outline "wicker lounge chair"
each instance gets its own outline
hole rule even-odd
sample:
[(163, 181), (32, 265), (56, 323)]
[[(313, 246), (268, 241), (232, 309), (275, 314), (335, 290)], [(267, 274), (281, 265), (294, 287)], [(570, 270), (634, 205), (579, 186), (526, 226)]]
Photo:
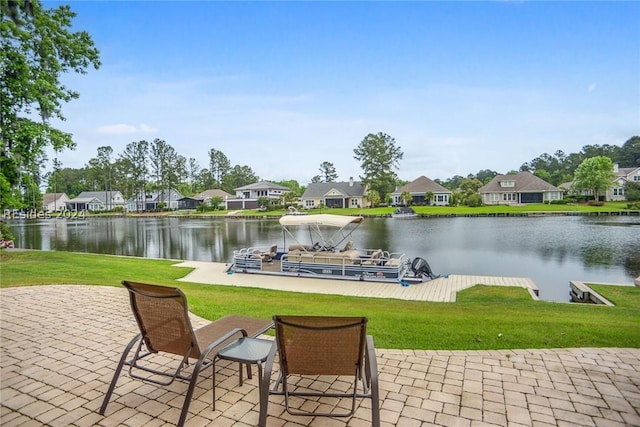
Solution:
[[(259, 427), (266, 427), (269, 396), (273, 394), (284, 395), (285, 408), (291, 415), (349, 417), (355, 413), (357, 398), (371, 398), (372, 425), (376, 427), (380, 426), (378, 379), (376, 356), (372, 337), (366, 334), (367, 317), (286, 316), (274, 316), (277, 346), (273, 347), (266, 363), (265, 376), (261, 383)], [(296, 405), (297, 409), (291, 408), (290, 401), (291, 396), (318, 398), (326, 397), (351, 399), (350, 409), (336, 403), (334, 412), (315, 412), (302, 410), (306, 405)], [(321, 375), (327, 375), (339, 377), (351, 377), (353, 381), (352, 390), (320, 392), (303, 386), (313, 382), (314, 378)], [(279, 360), (280, 373), (274, 387), (270, 389), (270, 379), (277, 351)], [(358, 384), (362, 380), (363, 392), (358, 394)], [(295, 381), (303, 377), (309, 381)]]
[[(270, 320), (259, 319), (241, 316), (227, 316), (196, 330), (193, 329), (189, 318), (186, 297), (179, 289), (169, 287), (123, 281), (122, 284), (128, 289), (132, 310), (141, 332), (128, 343), (121, 357), (99, 412), (104, 414), (123, 367), (127, 364), (130, 377), (160, 385), (170, 385), (177, 379), (189, 382), (179, 420), (177, 425), (182, 426), (186, 419), (190, 403), (199, 374), (204, 369), (214, 365), (214, 359), (219, 349), (234, 339), (243, 336), (256, 336), (271, 328), (273, 324)], [(173, 357), (175, 368), (169, 371), (153, 368), (153, 354)], [(187, 368), (190, 359), (198, 360), (192, 368)], [(129, 354), (135, 345), (135, 351), (132, 357), (128, 359)], [(247, 364), (248, 376), (252, 376)]]

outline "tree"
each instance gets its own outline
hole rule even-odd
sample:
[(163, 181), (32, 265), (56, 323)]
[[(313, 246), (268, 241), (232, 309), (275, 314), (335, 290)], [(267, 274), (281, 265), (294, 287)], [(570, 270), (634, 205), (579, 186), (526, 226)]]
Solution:
[[(280, 181), (271, 181), (274, 183), (288, 188), (292, 191), (285, 193), (285, 195), (291, 197), (291, 195), (296, 199), (304, 193), (305, 187), (301, 186), (296, 180), (284, 180)], [(287, 198), (285, 197), (285, 202), (287, 202)]]
[(322, 176), (318, 175), (316, 175), (311, 179), (311, 183), (321, 183), (322, 181)]
[[(91, 65), (96, 69), (100, 66), (99, 53), (89, 35), (84, 31), (70, 32), (75, 15), (67, 4), (53, 9), (44, 9), (39, 0), (3, 0), (0, 4), (0, 189), (0, 207), (24, 207), (24, 188), (38, 187), (40, 183), (40, 170), (44, 163), (46, 147), (51, 147), (56, 151), (76, 148), (71, 135), (50, 126), (49, 119), (54, 118), (64, 120), (61, 107), (62, 103), (78, 98), (79, 94), (68, 88), (60, 82), (60, 76), (66, 72), (86, 73), (86, 69)], [(33, 120), (36, 113), (40, 120)]]
[(160, 200), (164, 200), (169, 196), (171, 188), (176, 188), (181, 179), (185, 174), (185, 168), (186, 160), (183, 156), (179, 156), (173, 147), (164, 141), (156, 138), (150, 145), (151, 177), (155, 179), (153, 184), (155, 189), (160, 191)]
[(135, 141), (128, 143), (120, 157), (122, 164), (125, 169), (123, 178), (126, 183), (127, 190), (125, 194), (127, 198), (135, 197), (137, 201), (137, 206), (139, 210), (143, 210), (145, 205), (143, 200), (147, 178), (149, 171), (147, 162), (149, 155), (149, 143), (145, 140)]
[(367, 193), (366, 197), (369, 202), (370, 202), (372, 208), (378, 205), (381, 201), (382, 200), (379, 193), (375, 190), (374, 189), (370, 189)]
[(432, 192), (426, 192), (425, 195), (425, 200), (426, 200), (428, 205), (431, 205), (435, 197), (435, 194)]
[(615, 177), (613, 170), (613, 162), (609, 157), (603, 156), (597, 156), (586, 159), (582, 162), (575, 171), (574, 182), (575, 188), (581, 190), (592, 190), (596, 201), (598, 201), (601, 192), (607, 190), (612, 187), (613, 180)]
[(400, 199), (402, 203), (404, 206), (408, 206), (413, 201), (413, 197), (409, 191), (403, 191), (400, 196)]
[(200, 170), (199, 164), (195, 158), (189, 158), (187, 168), (188, 184), (189, 194), (195, 194), (195, 186)]
[(213, 179), (216, 184), (216, 188), (220, 188), (225, 177), (230, 171), (231, 169), (230, 161), (225, 154), (218, 150), (210, 149), (209, 152), (209, 158), (210, 172)]
[(320, 176), (324, 178), (324, 182), (335, 182), (338, 176), (336, 172), (336, 170), (332, 162), (324, 161), (320, 166), (319, 170), (320, 170), (321, 174)]
[(480, 206), (482, 203), (482, 199), (478, 191), (483, 185), (478, 179), (464, 178), (460, 185), (460, 203), (467, 206), (474, 207)]
[(624, 188), (625, 197), (627, 201), (632, 202), (640, 201), (640, 183), (632, 182), (630, 181), (625, 183)]
[(459, 188), (461, 183), (465, 178), (459, 175), (455, 175), (455, 176), (446, 180), (445, 182), (441, 183), (441, 185), (442, 185), (448, 189), (453, 191)]
[(259, 178), (255, 174), (250, 167), (245, 165), (244, 166), (236, 165), (223, 177), (222, 189), (227, 192), (233, 194), (235, 193), (235, 188), (241, 187), (247, 185), (258, 182)]
[(621, 167), (636, 167), (640, 166), (640, 136), (634, 136), (625, 142), (622, 146), (620, 151), (618, 160)]
[(403, 158), (403, 153), (400, 147), (396, 145), (395, 139), (384, 133), (380, 132), (376, 134), (368, 134), (354, 151), (354, 158), (361, 162), (361, 167), (364, 173), (360, 178), (364, 184), (368, 186), (379, 194), (381, 200), (385, 200), (387, 194), (394, 190), (397, 177), (395, 170), (398, 170), (399, 162)]
[(111, 209), (110, 201), (111, 171), (112, 170), (111, 157), (113, 153), (112, 147), (108, 146), (104, 146), (102, 147), (98, 147), (97, 154), (97, 161), (103, 177), (104, 181), (104, 185), (103, 190), (105, 191), (106, 211)]
[(217, 210), (223, 202), (224, 201), (222, 196), (214, 196), (210, 199), (209, 203), (211, 207), (215, 210)]

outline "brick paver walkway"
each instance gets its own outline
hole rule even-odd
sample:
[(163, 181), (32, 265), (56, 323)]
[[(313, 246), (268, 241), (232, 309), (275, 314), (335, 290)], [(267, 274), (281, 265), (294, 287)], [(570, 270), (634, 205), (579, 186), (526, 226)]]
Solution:
[[(381, 416), (383, 427), (455, 426), (640, 426), (640, 349), (579, 349), (492, 351), (447, 351), (377, 350), (381, 384)], [(164, 388), (131, 380), (125, 374), (121, 379), (104, 417), (97, 413), (122, 349), (136, 331), (124, 288), (88, 286), (38, 286), (1, 289), (0, 422), (1, 426), (113, 426), (117, 425), (144, 426), (172, 425), (177, 420), (186, 384), (180, 383)], [(201, 379), (194, 395), (187, 426), (247, 427), (256, 425), (258, 416), (257, 377), (237, 386), (237, 365), (220, 362), (218, 366), (216, 411), (211, 408), (211, 371)], [(328, 427), (362, 427), (370, 425), (369, 402), (361, 403), (355, 416), (349, 419), (294, 417), (285, 414), (280, 397), (270, 397), (268, 426), (275, 427), (323, 426)], [(194, 317), (195, 327), (204, 322)]]

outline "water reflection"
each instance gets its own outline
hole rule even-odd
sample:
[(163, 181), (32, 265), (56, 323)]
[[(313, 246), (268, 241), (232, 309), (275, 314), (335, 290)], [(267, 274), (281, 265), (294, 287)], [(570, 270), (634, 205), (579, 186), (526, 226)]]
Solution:
[[(548, 217), (542, 218), (502, 217), (498, 218), (444, 218), (403, 220), (380, 218), (366, 219), (351, 237), (357, 247), (403, 252), (412, 258), (418, 256), (426, 258), (436, 273), (531, 277), (540, 286), (542, 299), (554, 301), (568, 301), (568, 281), (580, 280), (630, 284), (640, 273), (640, 223), (636, 217)], [(202, 219), (169, 218), (93, 218), (77, 220), (17, 220), (9, 222), (19, 247), (49, 250), (71, 251), (172, 259), (229, 262), (234, 249), (247, 246), (269, 246), (276, 243), (282, 247), (284, 240), (283, 231), (276, 220)], [(306, 243), (310, 237), (300, 230), (295, 236)]]

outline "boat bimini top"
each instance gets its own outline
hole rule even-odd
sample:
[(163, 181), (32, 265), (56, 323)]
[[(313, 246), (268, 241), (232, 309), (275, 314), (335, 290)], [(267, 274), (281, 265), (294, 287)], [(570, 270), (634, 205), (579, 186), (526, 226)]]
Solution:
[[(310, 238), (315, 250), (332, 250), (348, 238), (363, 220), (363, 216), (349, 216), (329, 214), (318, 214), (316, 215), (287, 215), (280, 217), (279, 222), (285, 233), (285, 240), (287, 233), (296, 243), (301, 244), (296, 238), (293, 230), (299, 227), (308, 227)], [(323, 229), (336, 229), (328, 235), (323, 234)]]

